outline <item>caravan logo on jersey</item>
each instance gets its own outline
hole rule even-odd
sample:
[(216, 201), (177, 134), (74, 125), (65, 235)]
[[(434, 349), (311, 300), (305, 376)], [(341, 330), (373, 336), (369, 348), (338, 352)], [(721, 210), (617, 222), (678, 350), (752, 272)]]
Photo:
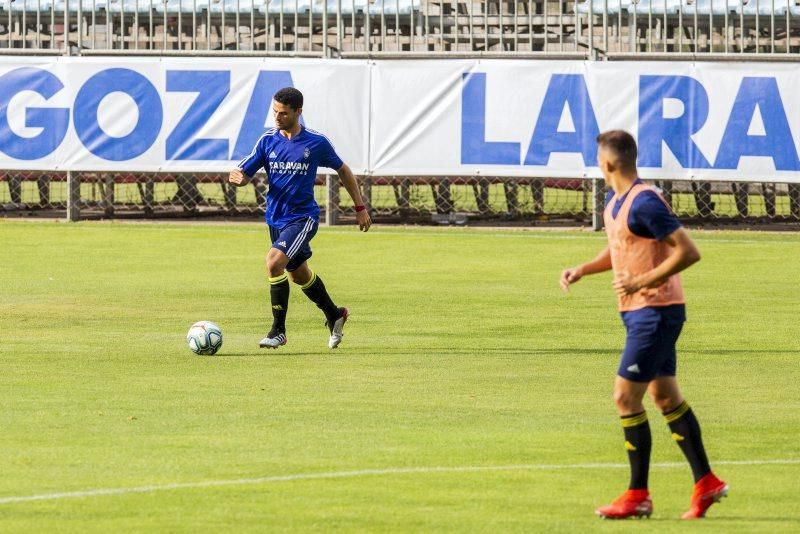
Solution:
[(306, 175), (310, 168), (310, 163), (298, 162), (274, 161), (269, 161), (269, 171), (286, 175), (293, 176), (300, 174), (302, 175)]

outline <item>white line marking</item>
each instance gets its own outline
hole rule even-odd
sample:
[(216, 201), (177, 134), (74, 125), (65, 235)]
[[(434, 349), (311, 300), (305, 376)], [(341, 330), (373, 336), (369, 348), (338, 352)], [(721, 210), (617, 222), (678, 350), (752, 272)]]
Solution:
[[(629, 467), (627, 463), (583, 463), (581, 464), (528, 464), (497, 466), (407, 467), (312, 473), (304, 473), (252, 478), (201, 481), (119, 488), (111, 488), (21, 496), (12, 496), (0, 498), (0, 504), (8, 504), (37, 501), (144, 493), (173, 490), (259, 484), (305, 480), (352, 478), (370, 476), (418, 474), (494, 472), (507, 471), (587, 469), (621, 469)], [(800, 459), (770, 459), (764, 460), (716, 461), (713, 465), (734, 465), (751, 466), (774, 465), (800, 465)], [(687, 466), (686, 462), (667, 462), (651, 464), (653, 468), (674, 468)]]

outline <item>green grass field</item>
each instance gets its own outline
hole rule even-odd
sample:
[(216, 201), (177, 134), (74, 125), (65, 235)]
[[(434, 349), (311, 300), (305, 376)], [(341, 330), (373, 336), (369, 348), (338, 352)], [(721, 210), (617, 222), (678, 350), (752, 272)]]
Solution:
[[(708, 519), (688, 525), (677, 519), (688, 505), (692, 477), (660, 416), (648, 402), (653, 433), (653, 519), (639, 522), (601, 522), (591, 512), (623, 491), (627, 480), (626, 458), (610, 392), (624, 332), (614, 307), (609, 274), (586, 279), (565, 296), (556, 285), (560, 269), (593, 256), (604, 244), (604, 235), (582, 232), (380, 228), (363, 235), (351, 227), (320, 230), (312, 263), (338, 302), (352, 308), (342, 348), (328, 352), (322, 315), (293, 287), (288, 324), (289, 345), (276, 352), (259, 351), (256, 344), (266, 329), (269, 310), (262, 256), (269, 242), (262, 225), (0, 222), (0, 408), (0, 531), (487, 531), (495, 532), (660, 531), (771, 532), (800, 531), (800, 407), (799, 234), (693, 232), (704, 259), (684, 275), (690, 317), (679, 345), (679, 378), (700, 420), (713, 465), (732, 487), (730, 498), (711, 509)], [(216, 357), (191, 355), (183, 338), (191, 322), (214, 319), (224, 329), (224, 347)]]

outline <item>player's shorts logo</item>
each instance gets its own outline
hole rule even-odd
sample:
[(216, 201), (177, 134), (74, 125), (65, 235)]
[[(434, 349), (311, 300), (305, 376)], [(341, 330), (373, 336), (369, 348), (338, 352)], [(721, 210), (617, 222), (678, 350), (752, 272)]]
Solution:
[(307, 159), (309, 158), (310, 154), (310, 150), (309, 148), (305, 148), (304, 153), (304, 158)]
[(638, 364), (634, 364), (628, 367), (627, 366), (627, 370), (632, 373), (640, 373), (640, 370)]

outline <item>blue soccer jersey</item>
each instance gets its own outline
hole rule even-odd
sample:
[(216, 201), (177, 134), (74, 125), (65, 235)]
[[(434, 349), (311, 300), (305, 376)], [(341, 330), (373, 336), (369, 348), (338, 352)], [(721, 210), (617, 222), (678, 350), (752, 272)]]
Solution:
[(249, 178), (262, 168), (266, 170), (268, 178), (266, 217), (267, 224), (279, 229), (296, 220), (303, 218), (319, 219), (320, 209), (314, 197), (314, 188), (318, 166), (339, 170), (344, 164), (327, 138), (318, 132), (304, 128), (291, 139), (287, 139), (277, 128), (272, 128), (263, 134), (249, 155), (239, 163), (239, 167)]

